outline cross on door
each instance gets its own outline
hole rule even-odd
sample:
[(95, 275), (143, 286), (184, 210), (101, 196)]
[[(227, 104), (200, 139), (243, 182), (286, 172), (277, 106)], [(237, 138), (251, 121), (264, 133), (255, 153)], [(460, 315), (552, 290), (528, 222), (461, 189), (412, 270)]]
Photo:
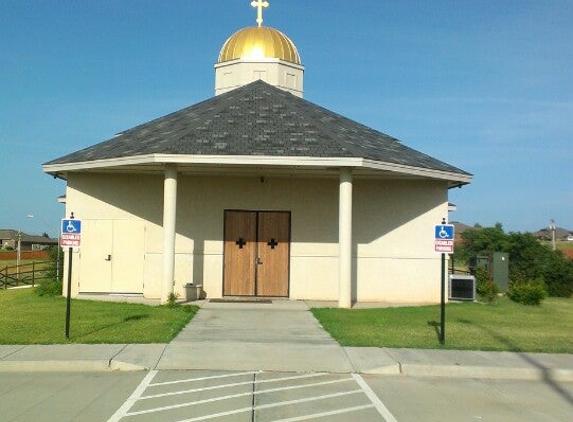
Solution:
[(245, 240), (241, 237), (234, 243), (239, 246), (239, 249), (243, 249), (243, 247), (247, 244)]
[(266, 244), (269, 246), (274, 250), (277, 245), (278, 247), (278, 242), (274, 239), (276, 238), (271, 238), (271, 240)]

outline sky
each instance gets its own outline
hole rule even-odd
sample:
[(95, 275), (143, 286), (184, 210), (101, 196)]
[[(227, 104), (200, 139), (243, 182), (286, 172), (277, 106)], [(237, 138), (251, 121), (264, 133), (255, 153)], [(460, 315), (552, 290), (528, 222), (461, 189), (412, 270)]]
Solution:
[[(491, 226), (500, 221), (506, 231), (535, 231), (548, 226), (552, 218), (560, 228), (573, 229), (573, 0), (360, 0), (269, 0), (270, 6), (264, 11), (264, 24), (281, 30), (296, 44), (305, 67), (305, 99), (400, 139), (404, 144), (474, 174), (473, 184), (449, 190), (449, 200), (458, 206), (449, 220)], [(117, 133), (214, 96), (214, 64), (225, 40), (237, 30), (255, 24), (256, 12), (247, 0), (194, 1), (181, 0), (0, 0), (0, 228), (20, 229), (28, 233), (56, 235), (65, 208), (56, 199), (65, 193), (65, 183), (41, 172), (43, 163), (113, 137)]]

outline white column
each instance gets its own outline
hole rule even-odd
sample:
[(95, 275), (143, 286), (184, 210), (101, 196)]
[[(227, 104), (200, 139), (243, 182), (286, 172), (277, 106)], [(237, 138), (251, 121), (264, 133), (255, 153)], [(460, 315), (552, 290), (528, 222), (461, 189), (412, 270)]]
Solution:
[(173, 292), (175, 257), (176, 216), (177, 198), (177, 166), (172, 164), (167, 164), (165, 168), (164, 180), (163, 217), (163, 265), (161, 291), (161, 304), (167, 303), (169, 296)]
[(353, 180), (351, 168), (342, 168), (340, 173), (339, 192), (339, 308), (351, 308), (352, 304), (352, 194)]

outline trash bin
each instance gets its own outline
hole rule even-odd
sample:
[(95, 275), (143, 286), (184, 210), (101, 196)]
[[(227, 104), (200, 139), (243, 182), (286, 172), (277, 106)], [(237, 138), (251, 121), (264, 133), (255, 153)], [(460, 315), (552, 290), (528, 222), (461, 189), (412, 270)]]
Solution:
[(186, 297), (186, 301), (195, 301), (203, 298), (203, 291), (202, 284), (198, 284), (188, 283), (183, 287), (185, 287)]

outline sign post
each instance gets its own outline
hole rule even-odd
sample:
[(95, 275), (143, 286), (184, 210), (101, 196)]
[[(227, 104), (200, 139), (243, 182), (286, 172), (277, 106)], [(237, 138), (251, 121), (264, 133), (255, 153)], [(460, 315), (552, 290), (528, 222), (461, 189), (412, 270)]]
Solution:
[(60, 242), (62, 247), (68, 247), (68, 264), (67, 297), (65, 333), (66, 339), (69, 339), (71, 310), (71, 291), (72, 269), (73, 249), (74, 247), (79, 248), (81, 245), (81, 220), (74, 218), (73, 211), (69, 219), (62, 219)]
[(445, 285), (446, 273), (445, 253), (454, 253), (454, 226), (446, 223), (445, 219), (443, 219), (442, 224), (436, 225), (434, 231), (434, 246), (435, 252), (441, 253), (441, 306), (440, 343), (445, 345), (445, 301), (446, 289)]

